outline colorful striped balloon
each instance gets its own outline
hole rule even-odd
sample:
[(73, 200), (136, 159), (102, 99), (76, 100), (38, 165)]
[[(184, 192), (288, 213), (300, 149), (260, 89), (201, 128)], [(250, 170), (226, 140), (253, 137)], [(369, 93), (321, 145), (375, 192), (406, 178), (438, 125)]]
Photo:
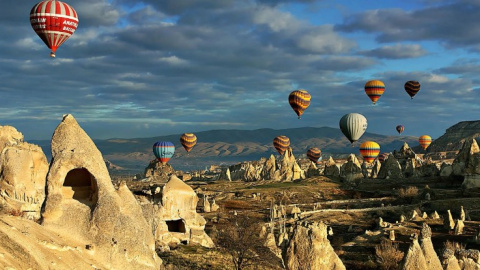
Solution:
[(164, 141), (157, 141), (153, 146), (153, 152), (157, 159), (163, 164), (167, 163), (174, 154), (175, 150), (175, 146), (172, 142)]
[(408, 93), (412, 100), (417, 93), (420, 89), (420, 83), (417, 81), (407, 81), (404, 86), (406, 92)]
[(364, 159), (367, 163), (372, 163), (378, 155), (380, 151), (380, 146), (375, 142), (371, 141), (367, 141), (367, 142), (362, 143), (359, 148), (360, 152)]
[(197, 137), (192, 133), (184, 133), (180, 138), (180, 142), (187, 152), (190, 152), (192, 148), (196, 145), (197, 141)]
[(402, 125), (397, 125), (396, 128), (397, 131), (400, 135), (404, 130), (404, 126)]
[(379, 80), (370, 80), (372, 81), (368, 81), (365, 85), (365, 91), (366, 93), (373, 103), (374, 105), (385, 91), (385, 86), (383, 82)]
[(300, 89), (301, 90), (296, 90), (290, 93), (289, 97), (289, 101), (290, 105), (294, 111), (295, 111), (298, 116), (298, 119), (300, 119), (302, 114), (307, 109), (310, 104), (311, 100), (311, 96), (306, 90)]
[(55, 52), (59, 46), (65, 42), (76, 30), (79, 22), (76, 11), (69, 5), (60, 1), (54, 0), (46, 0), (38, 3), (31, 9), (30, 16), (30, 22), (33, 29), (36, 33), (51, 50), (50, 57), (55, 57)]
[(313, 147), (314, 148), (310, 148), (307, 152), (307, 157), (312, 161), (315, 163), (316, 163), (321, 156), (321, 150), (319, 148)]
[(278, 136), (274, 138), (273, 143), (274, 146), (281, 156), (282, 155), (283, 155), (290, 145), (290, 141), (288, 137), (281, 135), (283, 136)]
[(382, 163), (386, 160), (384, 159), (387, 159), (389, 155), (389, 153), (385, 153), (387, 152), (380, 154), (378, 156), (378, 162), (379, 160), (381, 164)]
[(428, 148), (432, 141), (431, 137), (427, 135), (423, 135), (419, 137), (419, 142), (421, 147), (425, 150)]

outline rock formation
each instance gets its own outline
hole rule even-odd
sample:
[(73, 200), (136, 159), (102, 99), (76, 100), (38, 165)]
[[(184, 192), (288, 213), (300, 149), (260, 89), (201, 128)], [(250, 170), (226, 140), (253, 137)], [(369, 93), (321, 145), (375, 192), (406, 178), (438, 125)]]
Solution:
[(456, 257), (455, 256), (454, 251), (450, 249), (444, 249), (442, 256), (442, 261), (443, 269), (448, 270), (461, 270), (459, 263)]
[(452, 164), (452, 175), (457, 176), (464, 176), (464, 181), (462, 184), (462, 188), (467, 189), (480, 187), (480, 149), (475, 139), (473, 138), (468, 138), (465, 142), (462, 148), (455, 159)]
[(388, 159), (385, 160), (382, 165), (378, 174), (377, 178), (383, 179), (398, 178), (403, 178), (403, 174), (402, 169), (398, 161), (395, 157), (394, 155), (389, 155)]
[(352, 183), (354, 180), (363, 178), (362, 169), (361, 165), (358, 160), (354, 154), (350, 154), (347, 159), (347, 162), (342, 165), (340, 169), (340, 176), (343, 180), (347, 182)]
[(307, 178), (311, 177), (318, 176), (320, 175), (319, 170), (315, 163), (311, 162), (306, 172), (306, 176)]
[(340, 166), (335, 163), (334, 159), (330, 156), (325, 165), (324, 174), (326, 176), (332, 176), (336, 177), (340, 176)]
[(455, 235), (459, 235), (463, 234), (464, 224), (464, 222), (460, 219), (458, 219), (455, 225), (454, 230)]
[(40, 219), (40, 210), (45, 198), (45, 183), (48, 170), (48, 162), (41, 148), (35, 145), (23, 142), (23, 135), (14, 128), (9, 126), (0, 126), (0, 146), (2, 149), (0, 152), (0, 203), (4, 205), (5, 210), (9, 212), (17, 212), (24, 216), (34, 220)]
[(451, 214), (451, 211), (449, 210), (447, 210), (447, 216), (448, 217), (444, 218), (444, 228), (449, 230), (453, 230), (455, 226), (455, 223)]
[(78, 124), (72, 115), (65, 115), (53, 135), (51, 144), (52, 150), (52, 159), (47, 177), (47, 194), (42, 223), (45, 227), (67, 237), (73, 238), (79, 242), (83, 242), (83, 246), (94, 247), (96, 256), (103, 258), (108, 258), (106, 267), (112, 269), (158, 269), (161, 261), (156, 254), (152, 233), (142, 213), (142, 209), (131, 192), (125, 184), (121, 184), (117, 191), (113, 186), (102, 155), (93, 142)]
[(165, 183), (169, 180), (170, 175), (175, 174), (175, 171), (171, 165), (167, 163), (166, 164), (162, 164), (159, 160), (155, 159), (155, 160), (150, 161), (149, 165), (146, 167), (145, 172), (145, 177), (151, 179), (151, 181), (159, 183)]
[(345, 267), (335, 252), (327, 238), (327, 226), (322, 223), (314, 223), (306, 227), (299, 225), (296, 226), (286, 251), (285, 256), (285, 262), (287, 269), (291, 270), (310, 269), (323, 269), (336, 270), (345, 269)]
[(431, 240), (431, 228), (425, 223), (423, 223), (420, 235), (421, 245), (422, 252), (423, 252), (427, 267), (429, 267), (425, 269), (434, 270), (441, 270), (443, 269), (440, 261), (436, 253)]
[(409, 270), (428, 269), (426, 260), (422, 250), (418, 242), (418, 236), (414, 233), (411, 238), (412, 242), (410, 246), (404, 259), (402, 270)]
[[(381, 166), (381, 162), (377, 160), (375, 160), (371, 169), (370, 178), (374, 179), (378, 177), (378, 174), (380, 170)], [(388, 159), (388, 155), (387, 158), (385, 159)]]
[(281, 180), (286, 181), (291, 181), (301, 179), (305, 179), (305, 174), (296, 161), (291, 148), (290, 146), (285, 152), (285, 153), (281, 162), (280, 174)]
[(162, 250), (167, 250), (181, 243), (196, 243), (206, 247), (213, 247), (213, 243), (209, 236), (205, 233), (204, 229), (206, 222), (204, 218), (196, 212), (198, 197), (192, 188), (179, 179), (174, 174), (162, 189), (161, 204), (154, 218), (155, 218), (157, 225), (155, 229), (155, 239), (156, 247)]

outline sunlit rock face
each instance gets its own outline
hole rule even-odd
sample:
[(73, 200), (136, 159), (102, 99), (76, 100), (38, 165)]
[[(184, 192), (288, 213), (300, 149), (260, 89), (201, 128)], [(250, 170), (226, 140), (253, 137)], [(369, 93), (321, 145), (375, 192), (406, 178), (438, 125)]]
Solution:
[[(153, 207), (154, 212), (152, 217), (155, 222), (156, 226), (154, 226), (156, 247), (161, 250), (167, 250), (180, 244), (199, 244), (206, 247), (213, 247), (214, 245), (210, 237), (206, 234), (204, 230), (206, 222), (204, 218), (196, 212), (198, 200), (197, 195), (192, 188), (177, 177), (172, 175), (167, 183), (163, 188), (161, 194), (161, 201), (158, 207)], [(145, 207), (144, 205), (144, 211), (148, 214)]]
[(47, 195), (45, 203), (45, 209), (42, 215), (42, 225), (67, 237), (74, 237), (77, 241), (81, 241), (87, 246), (94, 246), (96, 255), (100, 258), (106, 258), (108, 269), (156, 269), (160, 267), (161, 261), (156, 254), (153, 236), (151, 230), (142, 214), (142, 209), (131, 192), (125, 184), (120, 184), (119, 188), (115, 189), (112, 183), (102, 155), (93, 142), (80, 126), (72, 115), (65, 115), (62, 121), (56, 129), (52, 137), (52, 159), (47, 177)]
[(45, 198), (45, 181), (48, 169), (48, 162), (42, 150), (39, 146), (23, 142), (23, 135), (14, 128), (9, 126), (0, 127), (0, 161), (0, 197), (6, 211), (13, 212), (37, 221), (40, 217), (40, 210)]

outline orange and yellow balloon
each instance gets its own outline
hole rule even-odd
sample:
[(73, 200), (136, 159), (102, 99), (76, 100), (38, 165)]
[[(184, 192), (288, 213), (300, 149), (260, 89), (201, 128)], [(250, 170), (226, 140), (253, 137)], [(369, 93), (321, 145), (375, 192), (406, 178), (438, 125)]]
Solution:
[(385, 91), (385, 86), (383, 82), (379, 80), (370, 80), (372, 81), (368, 81), (365, 85), (365, 91), (366, 93), (373, 103), (374, 105)]
[(286, 136), (281, 135), (274, 138), (273, 143), (274, 146), (281, 156), (282, 155), (283, 155), (290, 145), (290, 141), (288, 137)]
[(428, 148), (432, 141), (431, 137), (427, 135), (423, 135), (419, 137), (419, 142), (421, 147), (425, 150)]
[(307, 156), (312, 162), (317, 163), (319, 159), (321, 156), (321, 150), (318, 148), (314, 147), (307, 150)]
[(360, 152), (364, 159), (367, 163), (371, 163), (375, 160), (378, 155), (380, 151), (380, 147), (378, 143), (372, 141), (368, 141), (363, 143), (362, 143), (359, 148)]
[(301, 90), (296, 90), (290, 93), (289, 98), (289, 103), (292, 108), (296, 113), (298, 115), (298, 119), (300, 119), (303, 112), (307, 109), (310, 104), (311, 100), (311, 96), (306, 90), (300, 89)]
[(192, 133), (185, 133), (181, 135), (180, 140), (181, 143), (184, 148), (187, 152), (190, 152), (192, 148), (196, 145), (197, 141), (197, 137)]

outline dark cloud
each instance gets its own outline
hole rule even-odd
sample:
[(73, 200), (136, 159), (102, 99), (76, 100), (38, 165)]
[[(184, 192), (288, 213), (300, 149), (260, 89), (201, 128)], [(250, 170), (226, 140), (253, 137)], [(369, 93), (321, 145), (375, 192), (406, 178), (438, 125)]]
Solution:
[(381, 42), (417, 41), (428, 40), (438, 40), (450, 47), (471, 46), (480, 43), (480, 30), (476, 26), (478, 23), (478, 15), (480, 11), (480, 2), (471, 0), (453, 1), (448, 1), (442, 5), (436, 5), (413, 11), (408, 11), (400, 9), (369, 10), (349, 17), (344, 23), (336, 27), (337, 30), (349, 32), (363, 31), (369, 33), (373, 33), (377, 34), (377, 40)]
[(429, 52), (417, 44), (397, 44), (392, 46), (385, 46), (368, 51), (364, 51), (360, 52), (362, 55), (369, 56), (382, 59), (398, 59), (415, 58), (423, 56)]

